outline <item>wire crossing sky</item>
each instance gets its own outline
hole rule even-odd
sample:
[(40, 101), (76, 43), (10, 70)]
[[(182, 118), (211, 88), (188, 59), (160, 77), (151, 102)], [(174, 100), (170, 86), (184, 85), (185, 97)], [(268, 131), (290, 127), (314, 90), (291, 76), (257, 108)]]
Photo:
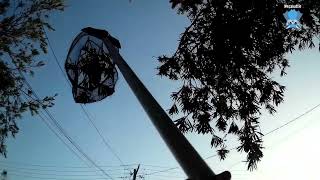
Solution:
[[(86, 109), (83, 104), (80, 104), (81, 108), (81, 109), (86, 117), (97, 132), (105, 145), (113, 154), (119, 161), (122, 164), (120, 165), (124, 165), (124, 163), (111, 146), (106, 139), (102, 134), (99, 129), (95, 124), (93, 119), (92, 118), (89, 114), (89, 113)], [(71, 89), (71, 85), (62, 67), (59, 62), (51, 45), (51, 43), (49, 39), (45, 30), (44, 30), (47, 41), (48, 41), (48, 45), (51, 51), (55, 61), (65, 79), (70, 87)]]
[[(82, 28), (89, 26), (107, 30), (114, 36), (120, 40), (122, 47), (120, 53), (137, 74), (164, 109), (168, 109), (171, 104), (170, 93), (178, 88), (179, 84), (156, 76), (157, 56), (164, 54), (172, 54), (176, 49), (180, 34), (189, 23), (185, 17), (177, 14), (171, 7), (168, 1), (157, 1), (137, 0), (130, 3), (124, 0), (118, 1), (112, 1), (94, 0), (90, 1), (78, 0), (69, 0), (63, 13), (54, 15), (51, 21), (57, 31), (47, 33), (52, 51), (40, 57), (47, 62), (46, 66), (36, 71), (34, 79), (27, 77), (28, 81), (40, 97), (58, 93), (55, 106), (49, 111), (72, 139), (91, 160), (114, 179), (122, 179), (128, 176), (130, 172), (141, 163), (141, 172), (145, 179), (164, 179), (183, 180), (185, 176), (174, 159), (154, 128), (143, 110), (121, 75), (117, 84), (114, 95), (100, 102), (82, 107), (74, 103), (69, 85), (65, 82), (65, 78), (61, 72), (57, 63), (64, 64), (67, 52), (74, 37), (79, 33)], [(215, 157), (216, 151), (210, 147), (210, 137), (206, 136), (191, 134), (186, 135), (203, 158), (211, 157), (206, 160), (215, 173), (225, 170), (230, 170), (235, 180), (246, 179), (259, 179), (263, 180), (276, 179), (317, 179), (316, 162), (320, 161), (318, 153), (320, 146), (317, 142), (317, 130), (320, 126), (318, 119), (320, 112), (318, 108), (308, 111), (320, 103), (320, 98), (318, 94), (320, 90), (319, 79), (320, 55), (317, 49), (312, 49), (286, 55), (292, 65), (288, 70), (288, 75), (280, 79), (276, 73), (274, 77), (286, 86), (285, 101), (274, 116), (264, 115), (261, 119), (261, 130), (266, 133), (273, 132), (264, 138), (265, 156), (255, 172), (246, 172), (245, 157), (233, 150), (224, 162)], [(0, 165), (1, 169), (7, 169), (10, 180), (58, 179), (94, 179), (107, 179), (100, 170), (92, 165), (88, 168), (89, 161), (78, 152), (61, 134), (57, 134), (75, 151), (76, 155), (38, 118), (28, 115), (19, 122), (20, 132), (15, 139), (10, 139), (8, 143), (8, 159), (0, 158)], [(235, 138), (228, 147), (238, 146)], [(41, 165), (47, 165), (55, 167), (41, 167)], [(82, 178), (72, 175), (83, 175)], [(63, 177), (59, 175), (71, 175)], [(290, 124), (284, 125), (292, 120)], [(309, 112), (300, 117), (305, 112)]]

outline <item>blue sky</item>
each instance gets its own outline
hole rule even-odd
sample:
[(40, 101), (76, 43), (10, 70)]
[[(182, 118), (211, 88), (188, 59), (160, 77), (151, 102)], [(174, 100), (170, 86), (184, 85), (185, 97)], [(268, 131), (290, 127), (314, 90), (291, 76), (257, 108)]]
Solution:
[[(157, 62), (156, 57), (163, 54), (172, 54), (177, 47), (179, 36), (189, 23), (185, 16), (177, 15), (175, 10), (171, 9), (168, 0), (162, 1), (133, 0), (133, 4), (126, 0), (109, 1), (97, 0), (88, 1), (80, 0), (69, 0), (64, 12), (54, 14), (50, 21), (57, 31), (47, 33), (59, 61), (63, 65), (70, 45), (73, 39), (80, 31), (84, 27), (90, 26), (107, 30), (114, 36), (119, 39), (122, 45), (121, 54), (128, 63), (165, 110), (171, 105), (170, 93), (178, 88), (178, 84), (156, 75)], [(103, 101), (85, 106), (104, 135), (125, 164), (142, 163), (142, 172), (149, 173), (164, 168), (150, 166), (178, 167), (178, 165), (121, 75), (116, 87), (116, 93)], [(318, 118), (320, 114), (320, 110), (316, 109), (295, 122), (266, 137), (265, 138), (265, 156), (256, 172), (246, 172), (245, 163), (237, 163), (245, 158), (245, 156), (232, 151), (226, 161), (221, 162), (216, 157), (206, 160), (213, 170), (218, 173), (224, 170), (231, 170), (235, 179), (300, 179), (307, 174), (309, 179), (316, 178), (316, 164), (320, 159), (317, 153), (320, 148), (316, 131), (320, 126)], [(61, 175), (69, 175), (62, 178), (77, 179), (86, 179), (85, 175), (92, 175), (93, 172), (62, 173), (51, 170), (66, 170), (65, 166), (85, 167), (84, 163), (71, 153), (45, 125), (39, 118), (27, 115), (19, 123), (20, 131), (15, 139), (10, 138), (8, 142), (8, 159), (1, 158), (0, 167), (20, 175), (29, 172), (29, 176), (61, 179)], [(114, 170), (121, 168), (119, 162), (104, 145), (97, 133), (83, 114), (79, 105), (74, 103), (70, 88), (64, 78), (53, 58), (53, 54), (49, 50), (49, 54), (39, 57), (47, 62), (46, 66), (36, 72), (36, 77), (29, 79), (36, 92), (42, 96), (58, 93), (55, 106), (49, 110), (88, 155), (100, 165), (113, 166), (105, 168), (115, 177), (123, 175), (123, 171)], [(318, 94), (320, 90), (319, 81), (320, 73), (317, 69), (320, 65), (319, 51), (315, 49), (288, 54), (291, 66), (288, 70), (288, 75), (280, 79), (276, 73), (274, 77), (287, 86), (284, 103), (279, 106), (276, 116), (263, 115), (261, 119), (262, 132), (267, 132), (291, 120), (319, 103), (320, 99)], [(204, 158), (216, 153), (210, 146), (210, 136), (188, 134), (187, 137), (198, 151)], [(171, 179), (181, 179), (185, 177), (181, 170), (176, 169), (169, 172), (146, 176), (146, 179), (165, 179), (172, 175)], [(49, 170), (43, 172), (51, 175), (31, 174), (42, 171), (23, 170), (22, 168)], [(36, 179), (12, 175), (9, 180), (17, 180), (22, 179), (28, 180)], [(34, 166), (30, 164), (56, 166), (48, 168)], [(90, 171), (93, 169), (77, 168), (76, 170), (86, 169)], [(231, 142), (230, 147), (237, 145)], [(294, 171), (296, 176), (291, 176)]]

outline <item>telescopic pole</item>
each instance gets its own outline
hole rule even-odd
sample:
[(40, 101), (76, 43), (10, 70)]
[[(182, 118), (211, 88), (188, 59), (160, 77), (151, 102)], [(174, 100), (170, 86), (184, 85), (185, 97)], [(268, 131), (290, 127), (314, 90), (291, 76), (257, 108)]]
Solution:
[(112, 44), (107, 38), (102, 38), (114, 62), (118, 67), (127, 82), (148, 115), (154, 125), (178, 162), (188, 177), (193, 180), (202, 180), (217, 179), (214, 173), (189, 142), (185, 137), (178, 129), (167, 114), (158, 103), (133, 71), (130, 67), (121, 56), (118, 49), (114, 46)]

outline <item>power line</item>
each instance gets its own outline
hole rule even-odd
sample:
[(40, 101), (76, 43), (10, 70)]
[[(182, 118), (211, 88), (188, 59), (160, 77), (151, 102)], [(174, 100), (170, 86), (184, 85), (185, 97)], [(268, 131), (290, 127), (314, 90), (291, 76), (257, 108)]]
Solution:
[[(95, 175), (85, 173), (92, 173), (97, 171), (95, 170), (85, 170), (87, 169), (81, 170), (85, 167), (81, 166), (55, 166), (51, 165), (29, 164), (25, 163), (9, 162), (4, 162), (0, 161), (0, 167), (4, 168), (10, 172), (17, 172), (24, 173), (30, 175), (36, 175), (57, 176), (62, 176), (66, 175), (66, 177), (80, 176), (82, 175), (88, 177), (92, 177), (91, 180)], [(142, 176), (158, 177), (177, 178), (183, 178), (183, 174), (180, 172), (175, 172), (177, 171), (171, 172), (165, 172), (165, 171), (160, 174), (159, 173), (159, 169), (142, 168)], [(116, 175), (121, 176), (122, 174), (120, 171), (124, 169), (119, 169), (119, 166), (112, 166), (113, 168), (104, 169), (109, 172), (109, 175), (118, 176)], [(79, 170), (80, 169), (72, 170), (47, 169), (42, 169), (45, 168), (49, 168), (55, 167), (54, 168), (60, 167), (58, 168), (82, 168)], [(166, 166), (146, 165), (147, 166), (164, 168)], [(35, 168), (26, 168), (26, 166), (31, 166), (31, 167), (35, 166)], [(125, 165), (128, 166), (133, 166), (137, 164), (133, 164), (131, 165)], [(77, 173), (75, 174), (68, 174), (70, 173)], [(111, 167), (109, 166), (105, 166), (106, 167)], [(150, 171), (154, 171), (155, 172), (150, 172)], [(100, 167), (104, 167), (104, 166), (100, 166)], [(24, 167), (19, 167), (22, 166)]]
[(106, 147), (111, 151), (113, 155), (117, 158), (121, 165), (124, 165), (124, 163), (121, 159), (113, 149), (110, 144), (110, 143), (107, 142), (106, 138), (104, 138), (104, 137), (99, 129), (98, 129), (93, 120), (86, 109), (84, 107), (81, 103), (80, 105), (82, 110), (85, 114), (87, 118), (95, 129), (101, 138)]
[(149, 174), (145, 174), (142, 176), (153, 176), (160, 177), (173, 178), (182, 178), (186, 179), (187, 177), (180, 176), (176, 176), (162, 175)]
[[(90, 177), (93, 178), (97, 177), (97, 175), (80, 174), (59, 174), (47, 173), (31, 172), (24, 171), (18, 170), (13, 170), (12, 172), (20, 173), (25, 174), (33, 175), (46, 176), (55, 176), (62, 177), (60, 176), (65, 177), (75, 177), (79, 178), (79, 176), (82, 176), (88, 178)], [(9, 169), (8, 171), (10, 171)]]
[(144, 174), (146, 175), (149, 176), (147, 175), (152, 175), (161, 173), (176, 169), (179, 169), (181, 167), (174, 167), (166, 169), (153, 172)]
[[(298, 120), (302, 117), (306, 115), (314, 110), (320, 106), (320, 104), (317, 104), (317, 105), (311, 108), (305, 112), (295, 118), (280, 126), (268, 132), (263, 136), (265, 136), (269, 135), (279, 130), (280, 129), (285, 127), (286, 126), (287, 126), (292, 123)], [(231, 165), (229, 169), (233, 168), (234, 167), (243, 162), (244, 161), (238, 161), (238, 162), (232, 165)], [(234, 147), (233, 149), (235, 149)]]
[[(85, 169), (88, 167), (80, 166), (58, 166), (48, 165), (30, 164), (24, 163), (10, 162), (6, 162), (0, 161), (0, 166), (9, 170), (11, 169), (16, 170), (34, 171), (37, 172), (44, 172), (65, 173), (89, 173), (96, 172), (99, 170), (93, 169)], [(121, 166), (123, 165), (117, 166), (106, 166), (100, 165), (100, 167), (109, 172), (109, 174), (113, 172), (118, 172), (131, 169), (131, 167), (138, 165), (136, 164), (128, 164), (130, 165)], [(141, 168), (142, 171), (146, 174), (151, 174), (155, 172), (159, 171), (159, 168)], [(181, 175), (181, 170), (180, 172), (176, 171), (167, 171), (166, 174), (177, 175), (177, 174)], [(165, 166), (148, 165), (143, 165), (146, 166), (157, 167), (161, 167), (161, 169), (165, 168)], [(63, 168), (64, 169), (59, 169), (59, 168)]]
[[(309, 113), (315, 109), (320, 106), (320, 104), (316, 106), (306, 112), (294, 119), (288, 122), (283, 125), (272, 130), (266, 133), (265, 136), (270, 134), (290, 124), (294, 122), (299, 119), (305, 115)], [(218, 155), (212, 155), (214, 156), (210, 156), (204, 159), (208, 159), (212, 157), (216, 156)], [(177, 168), (170, 168), (167, 170), (175, 169)], [(62, 70), (61, 66), (60, 67)], [(231, 148), (234, 149), (236, 148)], [(163, 170), (162, 171), (163, 173)]]
[(311, 112), (320, 106), (320, 104), (317, 105), (303, 113), (297, 117), (278, 127), (266, 133), (264, 136), (266, 136), (276, 131), (277, 131), (282, 128), (296, 121), (307, 114)]
[(40, 118), (52, 132), (56, 135), (65, 146), (67, 146), (70, 151), (74, 154), (81, 160), (85, 162), (86, 165), (86, 161), (83, 160), (80, 156), (81, 155), (79, 155), (74, 151), (75, 150), (71, 148), (70, 145), (65, 142), (61, 137), (62, 136), (59, 136), (57, 132), (50, 126), (49, 122), (47, 122), (45, 118), (40, 114), (42, 113), (41, 111), (38, 115)]
[[(302, 117), (306, 115), (314, 110), (320, 106), (320, 104), (317, 104), (317, 105), (311, 108), (305, 112), (295, 118), (280, 126), (266, 133), (264, 136), (270, 135), (271, 134), (286, 126), (287, 126), (292, 123), (298, 120)], [(231, 166), (230, 166), (229, 170), (230, 169), (234, 167), (243, 162), (244, 161), (240, 161), (236, 163)]]
[[(0, 165), (2, 164), (16, 166), (28, 166), (44, 168), (61, 168), (66, 169), (64, 168), (77, 169), (83, 169), (88, 168), (90, 167), (82, 166), (66, 166), (43, 164), (26, 163), (22, 162), (12, 161), (0, 161)], [(145, 164), (141, 163), (140, 162), (141, 166), (148, 167), (150, 168), (143, 168), (141, 169), (148, 170), (157, 170), (171, 167), (169, 166), (164, 166)], [(118, 165), (100, 165), (100, 167), (112, 168), (129, 167), (140, 165), (137, 163), (130, 163), (132, 164)]]
[(171, 168), (171, 166), (163, 166), (157, 165), (143, 164), (144, 163), (140, 164), (147, 167), (160, 168)]
[[(19, 177), (28, 178), (36, 179), (47, 180), (87, 180), (85, 179), (67, 179), (63, 178), (49, 177), (45, 177), (33, 176), (24, 174), (14, 173), (8, 173), (8, 176), (12, 176), (11, 175)], [(97, 179), (104, 179), (102, 178), (94, 178)]]
[[(33, 175), (18, 173), (14, 173), (10, 172), (9, 171), (8, 176), (14, 176), (28, 178), (36, 179), (47, 180), (88, 180), (88, 178), (84, 179), (74, 178), (69, 178), (53, 177), (42, 177)], [(90, 180), (97, 180), (106, 179), (104, 178), (100, 178), (96, 177), (98, 178), (90, 178)], [(116, 179), (123, 179), (120, 177), (116, 177)]]
[[(48, 128), (53, 132), (56, 137), (58, 137), (58, 138), (70, 151), (72, 153), (75, 155), (86, 164), (86, 161), (83, 160), (74, 150), (75, 149), (71, 149), (73, 148), (69, 146), (71, 145), (67, 144), (62, 138), (60, 133), (60, 136), (59, 133), (58, 133), (53, 129), (48, 121), (43, 117), (46, 117), (41, 111), (37, 114), (41, 120), (42, 121), (43, 121)], [(1, 160), (0, 163), (3, 163)], [(26, 92), (22, 91), (24, 93)], [(23, 94), (25, 95), (27, 94)]]
[[(84, 105), (80, 104), (82, 110), (92, 126), (93, 126), (96, 131), (102, 140), (104, 144), (111, 152), (117, 159), (120, 163), (122, 165), (124, 165), (124, 163), (121, 159), (120, 157), (116, 152), (111, 146), (110, 144), (102, 134), (98, 127), (96, 126), (94, 121), (91, 117), (88, 112), (85, 108)], [(54, 50), (52, 46), (48, 36), (45, 29), (43, 28), (44, 33), (46, 38), (48, 42), (49, 47), (54, 57), (54, 59), (61, 72), (63, 76), (69, 85), (71, 89), (72, 87), (72, 86), (69, 81), (62, 67), (59, 62)]]
[[(297, 117), (278, 127), (266, 133), (264, 136), (266, 136), (275, 132), (282, 128), (283, 128), (296, 121), (302, 117), (308, 114), (320, 106), (320, 104), (317, 104), (317, 105), (311, 108)], [(176, 166), (178, 167), (174, 167), (163, 170), (158, 171), (150, 173), (149, 172), (149, 176), (151, 174), (156, 174), (169, 171), (175, 169), (179, 169), (180, 167)], [(210, 159), (210, 158), (218, 156), (218, 154), (214, 154), (214, 155), (209, 156), (205, 158), (205, 160)], [(238, 148), (236, 147), (234, 147), (229, 150), (234, 150)], [(234, 165), (232, 167), (242, 162), (241, 160), (240, 162), (238, 162)]]
[[(65, 173), (88, 173), (97, 172), (98, 170), (67, 170), (48, 169), (31, 168), (22, 167), (16, 168), (18, 167), (9, 166), (5, 166), (1, 165), (1, 167), (5, 168), (7, 170), (22, 170), (29, 171), (44, 172), (48, 172)], [(105, 169), (106, 171), (111, 172), (116, 172), (123, 171), (123, 169)]]
[[(62, 139), (60, 135), (61, 135), (61, 133), (57, 133), (50, 125), (46, 120), (46, 118), (43, 118), (47, 116), (43, 115), (42, 117), (41, 112), (42, 114), (41, 110), (40, 113), (38, 115), (40, 118), (46, 125), (59, 139), (60, 140), (65, 144), (63, 145), (66, 145), (70, 151), (78, 157), (78, 158), (86, 163), (70, 146)], [(31, 85), (27, 82), (25, 77), (24, 76), (20, 70), (19, 72), (21, 77), (24, 81), (27, 86), (28, 86), (30, 90), (32, 89)], [(24, 94), (26, 95), (34, 100), (36, 99), (31, 98), (33, 97), (28, 95), (28, 94)], [(9, 56), (13, 59), (14, 59), (12, 55), (10, 53)], [(38, 99), (35, 101), (39, 102), (39, 98), (37, 97)], [(24, 93), (26, 93), (22, 90), (20, 90)]]
[[(46, 112), (45, 113), (49, 118), (54, 125), (67, 140), (77, 149), (79, 153), (83, 156), (93, 165), (98, 169), (105, 175), (111, 179), (113, 179), (111, 176), (102, 169), (86, 154), (74, 140), (73, 142), (73, 140), (62, 127), (60, 124), (52, 115), (47, 109), (42, 109)], [(34, 91), (32, 87), (26, 79), (24, 75), (23, 75), (21, 71), (19, 71), (21, 77), (30, 90), (31, 92), (39, 102), (40, 100), (40, 99), (36, 92)]]
[[(25, 170), (17, 169), (9, 169), (11, 168), (5, 170), (9, 172), (14, 172), (19, 173), (32, 175), (47, 176), (68, 177), (75, 177), (79, 178), (79, 176), (86, 177), (94, 178), (98, 176), (98, 177), (102, 177), (99, 175), (95, 174), (79, 173), (66, 173), (48, 172), (38, 172)], [(123, 173), (119, 172), (115, 172), (111, 174), (115, 176), (123, 175)]]
[[(295, 118), (280, 126), (273, 129), (266, 133), (265, 133), (264, 137), (265, 136), (269, 135), (281, 129), (298, 120), (302, 117), (308, 114), (313, 111), (317, 108), (320, 107), (320, 103), (315, 106), (311, 108), (305, 112)], [(219, 155), (217, 154), (210, 156), (204, 159), (208, 159)], [(237, 148), (238, 147), (234, 147), (229, 150), (233, 150)]]
[[(10, 172), (14, 172), (23, 173), (30, 175), (34, 175), (55, 176), (59, 176), (59, 177), (63, 176), (67, 177), (82, 176), (93, 178), (97, 175), (91, 174), (87, 174), (97, 172), (97, 170), (89, 170), (83, 169), (77, 170), (45, 169), (42, 168), (53, 167), (51, 166), (37, 165), (36, 166), (36, 168), (28, 168), (25, 166), (34, 165), (36, 164), (14, 163), (14, 164), (19, 166), (5, 165), (1, 164), (2, 163), (7, 164), (5, 163), (0, 161), (0, 166), (0, 167), (4, 168)], [(158, 169), (142, 168), (142, 175), (140, 176), (144, 176), (144, 175), (152, 177), (157, 177), (184, 178), (181, 176), (183, 176), (182, 172), (165, 172), (158, 175), (157, 173), (153, 174), (152, 170), (153, 172), (160, 170)], [(104, 170), (109, 171), (109, 175), (116, 176), (120, 176), (124, 174), (120, 172), (124, 169), (119, 169), (118, 167), (114, 166), (115, 167), (110, 169), (110, 168)], [(150, 166), (159, 167), (159, 166), (151, 165), (147, 165)], [(70, 166), (66, 166), (64, 167), (69, 167), (70, 169)], [(53, 166), (54, 167), (59, 167), (57, 166)], [(24, 166), (22, 167), (18, 167), (20, 166)]]
[[(49, 165), (33, 164), (17, 162), (9, 161), (0, 161), (0, 165), (2, 163), (11, 165), (22, 166), (31, 166), (43, 168), (66, 168), (77, 169), (77, 168), (81, 169), (85, 168), (89, 168), (91, 167), (81, 166), (63, 166)], [(114, 165), (115, 166), (111, 165), (102, 165), (99, 167), (128, 167), (138, 165), (136, 164), (128, 164), (126, 165), (116, 165), (118, 166)]]

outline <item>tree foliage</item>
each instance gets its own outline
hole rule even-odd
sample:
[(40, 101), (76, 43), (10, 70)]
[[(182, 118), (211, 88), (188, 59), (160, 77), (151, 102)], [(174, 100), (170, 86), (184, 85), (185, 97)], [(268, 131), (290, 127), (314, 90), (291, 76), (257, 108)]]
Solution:
[(23, 113), (29, 111), (33, 115), (38, 113), (39, 109), (44, 108), (51, 107), (53, 104), (54, 97), (48, 96), (40, 100), (34, 97), (34, 94), (28, 85), (25, 80), (25, 74), (32, 76), (34, 74), (33, 70), (44, 65), (44, 62), (36, 60), (36, 58), (41, 52), (46, 53), (47, 42), (45, 36), (44, 28), (53, 29), (48, 22), (49, 14), (57, 10), (63, 10), (64, 7), (63, 0), (40, 0), (26, 1), (4, 0), (0, 2), (0, 88), (0, 153), (6, 157), (6, 139), (10, 134), (14, 137), (19, 129), (16, 121), (22, 117)]
[[(259, 118), (262, 110), (266, 110), (271, 114), (276, 113), (276, 108), (284, 99), (284, 93), (285, 87), (271, 78), (271, 74), (278, 74), (284, 76), (289, 65), (289, 61), (284, 56), (297, 49), (311, 48), (315, 47), (313, 38), (319, 35), (320, 29), (320, 1), (303, 0), (299, 3), (303, 6), (300, 10), (303, 14), (301, 19), (302, 27), (300, 31), (289, 30), (285, 29), (285, 20), (283, 15), (285, 11), (283, 2), (278, 0), (249, 0), (245, 1), (233, 0), (224, 1), (220, 0), (171, 0), (172, 8), (177, 8), (179, 13), (187, 15), (191, 23), (181, 35), (180, 42), (176, 51), (172, 56), (160, 56), (158, 60), (160, 64), (158, 68), (158, 74), (167, 77), (172, 80), (178, 80), (183, 82), (182, 87), (176, 92), (172, 93), (173, 104), (168, 113), (183, 116), (175, 121), (178, 128), (183, 132), (196, 132), (200, 134), (212, 134), (211, 145), (215, 147), (221, 159), (224, 159), (229, 151), (226, 146), (227, 135), (232, 134), (238, 138), (240, 144), (237, 148), (238, 151), (247, 153), (248, 169), (252, 170), (257, 167), (257, 163), (263, 156), (263, 135), (259, 126)], [(299, 1), (289, 1), (285, 4), (298, 4)]]

